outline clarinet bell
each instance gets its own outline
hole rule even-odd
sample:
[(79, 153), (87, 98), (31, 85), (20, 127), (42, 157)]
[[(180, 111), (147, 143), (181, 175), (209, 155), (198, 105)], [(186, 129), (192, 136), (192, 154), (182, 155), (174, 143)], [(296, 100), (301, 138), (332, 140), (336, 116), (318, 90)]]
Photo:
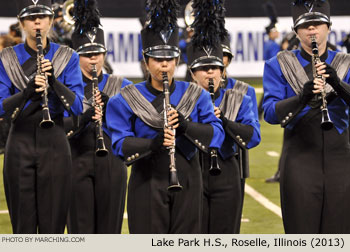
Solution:
[(96, 140), (96, 145), (97, 147), (95, 152), (96, 156), (100, 157), (104, 157), (108, 155), (109, 153), (109, 152), (106, 148), (104, 143), (104, 139), (100, 137)]
[(217, 176), (221, 174), (221, 170), (218, 163), (217, 154), (217, 150), (213, 149), (210, 152), (210, 165), (209, 174), (212, 176)]
[(328, 109), (323, 109), (321, 110), (322, 116), (321, 127), (322, 129), (327, 131), (332, 129), (333, 127), (334, 126), (332, 121), (331, 121), (328, 113)]
[(54, 121), (50, 120), (42, 120), (39, 125), (41, 128), (48, 129), (54, 127), (55, 124)]
[(181, 191), (183, 187), (180, 184), (178, 180), (177, 173), (176, 171), (170, 171), (169, 176), (169, 185), (167, 189), (167, 190), (171, 192), (176, 192)]
[(55, 122), (51, 120), (50, 113), (49, 115), (49, 111), (50, 110), (46, 109), (41, 110), (43, 111), (43, 118), (39, 125), (39, 127), (46, 129), (47, 129), (51, 128), (55, 126)]

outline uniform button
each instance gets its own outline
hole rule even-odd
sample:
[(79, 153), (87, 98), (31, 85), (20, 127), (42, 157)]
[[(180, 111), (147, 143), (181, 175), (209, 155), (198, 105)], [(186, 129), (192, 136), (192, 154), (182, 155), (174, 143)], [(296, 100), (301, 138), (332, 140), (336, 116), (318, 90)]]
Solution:
[(69, 105), (70, 104), (66, 103), (66, 107), (69, 107)]
[(68, 101), (65, 99), (63, 99), (63, 102), (66, 103)]
[(203, 151), (205, 148), (205, 146), (203, 144), (202, 147)]
[(244, 146), (247, 144), (244, 142), (241, 144)]
[(139, 157), (139, 153), (136, 153), (135, 156), (135, 158), (138, 158)]
[(286, 116), (285, 119), (288, 120), (289, 120), (289, 116)]
[(200, 143), (198, 143), (199, 147), (201, 147), (203, 145)]
[(244, 141), (242, 139), (238, 139), (240, 140), (238, 141), (242, 143)]
[(287, 115), (290, 117), (292, 117), (293, 114), (291, 112)]
[(132, 155), (131, 158), (133, 161), (135, 159), (135, 155)]
[(195, 142), (197, 144), (200, 142), (196, 139)]
[(62, 96), (61, 95), (61, 99), (64, 99), (66, 97)]
[(286, 121), (284, 120), (282, 120), (283, 125)]
[(127, 160), (129, 163), (131, 161), (131, 157), (128, 157)]

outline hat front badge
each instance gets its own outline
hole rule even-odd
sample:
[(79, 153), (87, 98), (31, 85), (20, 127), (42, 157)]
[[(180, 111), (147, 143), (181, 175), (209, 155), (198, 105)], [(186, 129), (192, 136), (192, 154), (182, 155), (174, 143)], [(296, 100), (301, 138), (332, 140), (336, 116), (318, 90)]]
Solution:
[(306, 9), (309, 13), (312, 12), (312, 11), (314, 7), (314, 1), (312, 1), (310, 2), (309, 3), (307, 2), (306, 1), (304, 5)]
[(212, 52), (213, 52), (213, 48), (208, 46), (204, 47), (203, 48), (204, 52), (206, 53), (208, 57), (211, 56)]
[(161, 30), (160, 35), (164, 43), (167, 44), (173, 32), (173, 29), (170, 29), (166, 31), (162, 31)]
[(92, 44), (95, 40), (96, 38), (96, 31), (95, 30), (91, 32), (87, 32), (86, 35)]

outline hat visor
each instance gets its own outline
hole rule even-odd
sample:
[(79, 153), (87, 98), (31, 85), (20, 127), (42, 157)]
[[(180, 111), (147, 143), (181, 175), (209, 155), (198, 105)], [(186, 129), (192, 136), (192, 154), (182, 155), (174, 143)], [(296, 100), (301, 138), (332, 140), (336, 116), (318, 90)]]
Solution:
[(166, 59), (176, 58), (180, 56), (180, 51), (177, 47), (173, 46), (157, 46), (149, 48), (148, 47), (145, 51), (144, 49), (144, 55), (149, 57), (156, 58), (168, 58)]
[(176, 58), (180, 56), (180, 53), (178, 51), (162, 50), (155, 50), (157, 51), (152, 51), (145, 53), (145, 57), (146, 56), (154, 58), (166, 58), (170, 59), (172, 58)]
[(95, 53), (104, 53), (106, 52), (106, 48), (103, 46), (98, 44), (96, 45), (83, 46), (77, 49), (77, 53), (80, 55)]
[(299, 17), (295, 22), (294, 27), (294, 29), (297, 29), (300, 25), (309, 23), (314, 22), (326, 23), (326, 24), (330, 25), (331, 23), (329, 19), (326, 15), (325, 15), (321, 13), (316, 12), (312, 13), (308, 13)]
[(233, 58), (234, 56), (231, 50), (227, 48), (227, 47), (223, 45), (222, 47), (223, 49), (223, 53), (225, 57), (225, 54), (230, 57)]
[(216, 57), (212, 57), (208, 58), (208, 57), (203, 58), (203, 57), (194, 61), (190, 67), (190, 69), (195, 70), (195, 68), (196, 68), (204, 66), (215, 66), (224, 67), (224, 65), (222, 61), (220, 61), (220, 59)]
[(17, 17), (21, 19), (29, 16), (42, 15), (53, 16), (54, 14), (54, 13), (49, 7), (42, 5), (38, 5), (36, 6), (30, 6), (26, 8), (23, 9)]

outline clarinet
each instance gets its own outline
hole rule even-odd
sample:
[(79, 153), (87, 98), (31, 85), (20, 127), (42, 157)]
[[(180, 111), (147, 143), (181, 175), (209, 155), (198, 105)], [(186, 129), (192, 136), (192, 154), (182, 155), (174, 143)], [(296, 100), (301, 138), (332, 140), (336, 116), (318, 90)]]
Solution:
[[(42, 108), (43, 118), (39, 125), (42, 128), (47, 129), (52, 128), (55, 124), (55, 122), (51, 120), (48, 103), (48, 86), (47, 77), (46, 80), (46, 86), (42, 94)], [(40, 29), (36, 30), (36, 36), (37, 56), (37, 75), (43, 75), (42, 70), (42, 66), (41, 62), (44, 58), (42, 40)]]
[[(101, 157), (108, 155), (109, 151), (106, 149), (104, 141), (102, 123), (102, 115), (101, 118), (97, 120), (96, 121), (96, 150), (95, 152), (96, 156)], [(102, 113), (102, 109), (101, 105), (97, 104), (95, 100), (95, 95), (98, 89), (98, 81), (96, 65), (92, 65), (92, 73), (91, 71), (92, 79), (92, 105), (95, 109), (97, 107)]]
[[(218, 163), (218, 159), (217, 150), (213, 148), (213, 149), (210, 150), (210, 165), (209, 174), (213, 176), (217, 176), (217, 175), (221, 174), (221, 170)], [(208, 90), (210, 94), (213, 105), (215, 108), (215, 99), (214, 94), (215, 96), (214, 87), (214, 82), (212, 78), (210, 78), (209, 81)]]
[[(326, 92), (324, 88), (321, 94), (322, 103), (320, 108), (322, 117), (321, 122), (321, 128), (324, 130), (329, 130), (333, 128), (333, 123), (330, 118), (329, 115), (327, 105), (326, 96)], [(316, 39), (315, 35), (311, 36), (312, 56), (312, 63), (313, 77), (322, 79), (325, 84), (325, 79), (320, 75), (318, 75), (316, 69), (315, 65), (321, 62), (319, 54), (318, 47), (316, 40)]]
[[(175, 161), (175, 142), (174, 145), (166, 148), (169, 149), (170, 164), (169, 168), (170, 168), (169, 178), (169, 182), (168, 191), (176, 192), (182, 190), (182, 186), (180, 184), (178, 179), (176, 166)], [(171, 109), (170, 99), (169, 84), (168, 77), (166, 72), (162, 72), (163, 82), (163, 88), (164, 96), (163, 105), (164, 111), (163, 115), (164, 119), (164, 129), (169, 129), (173, 131), (174, 134), (176, 130), (172, 128), (174, 127), (168, 125), (168, 113)]]

